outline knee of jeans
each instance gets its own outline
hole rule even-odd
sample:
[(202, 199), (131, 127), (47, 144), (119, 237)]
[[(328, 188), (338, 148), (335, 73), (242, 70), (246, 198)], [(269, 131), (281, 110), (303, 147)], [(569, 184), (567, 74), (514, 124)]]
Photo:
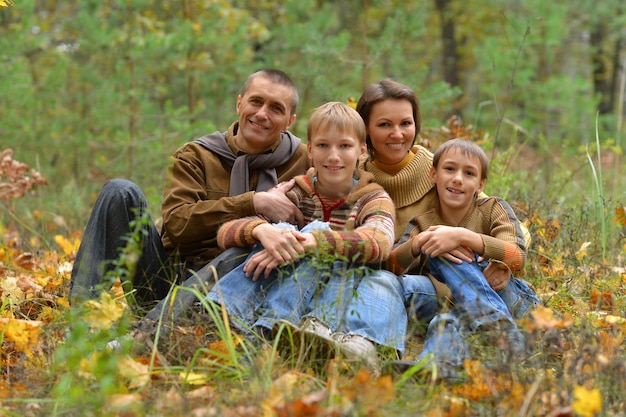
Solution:
[(431, 326), (435, 326), (443, 324), (451, 324), (455, 326), (460, 326), (460, 322), (459, 318), (455, 315), (450, 313), (444, 313), (436, 315), (432, 320), (431, 320), (429, 328)]
[(439, 305), (438, 304), (438, 300), (436, 295), (424, 293), (413, 293), (408, 300), (407, 305), (407, 309), (409, 317), (422, 323), (429, 323), (437, 313)]
[(108, 200), (118, 198), (126, 199), (125, 195), (126, 196), (130, 196), (134, 199), (143, 199), (143, 193), (140, 187), (132, 181), (124, 179), (113, 179), (106, 182), (103, 187), (101, 191), (101, 195), (106, 195)]

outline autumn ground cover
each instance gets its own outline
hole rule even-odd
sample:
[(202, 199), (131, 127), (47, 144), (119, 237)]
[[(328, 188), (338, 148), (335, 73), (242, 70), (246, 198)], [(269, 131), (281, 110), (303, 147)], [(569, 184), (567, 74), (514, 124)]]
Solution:
[[(320, 366), (310, 355), (283, 356), (276, 345), (250, 342), (229, 329), (228, 318), (195, 305), (186, 317), (171, 323), (167, 317), (152, 324), (152, 329), (135, 330), (139, 318), (127, 304), (118, 281), (97, 300), (70, 308), (67, 297), (72, 264), (80, 239), (80, 232), (57, 235), (51, 223), (49, 245), (22, 223), (12, 203), (47, 185), (37, 172), (15, 160), (10, 150), (3, 151), (0, 168), (0, 202), (11, 220), (0, 226), (0, 339), (1, 345), (0, 416), (248, 416), (252, 417), (315, 416), (626, 416), (626, 272), (624, 268), (626, 215), (623, 204), (602, 195), (601, 176), (597, 186), (575, 200), (546, 197), (560, 192), (536, 188), (525, 198), (511, 201), (534, 238), (525, 277), (535, 288), (545, 304), (519, 323), (532, 339), (533, 355), (519, 364), (494, 363), (495, 348), (476, 350), (475, 360), (466, 362), (464, 378), (457, 381), (441, 381), (434, 370), (418, 366), (404, 374), (374, 374), (336, 358)], [(419, 352), (422, 333), (416, 328), (406, 357), (415, 358)], [(601, 166), (601, 156), (590, 158), (590, 177), (599, 178)], [(530, 182), (530, 177), (516, 171), (509, 181)], [(117, 338), (122, 344), (119, 350), (107, 349), (107, 343)], [(511, 160), (493, 161), (496, 172)], [(468, 132), (456, 131), (448, 135), (462, 136)]]

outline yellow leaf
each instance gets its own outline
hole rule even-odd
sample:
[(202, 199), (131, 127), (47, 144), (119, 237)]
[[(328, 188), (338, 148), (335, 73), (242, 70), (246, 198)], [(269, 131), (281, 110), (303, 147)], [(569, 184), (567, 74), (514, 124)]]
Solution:
[(587, 254), (587, 249), (590, 244), (591, 246), (591, 242), (584, 242), (576, 253), (576, 257), (578, 260), (582, 260)]
[(538, 306), (531, 314), (533, 321), (534, 326), (539, 329), (562, 328), (566, 328), (570, 326), (573, 322), (571, 318), (566, 315), (563, 319), (559, 319), (554, 316), (554, 312), (550, 309), (542, 306)]
[(589, 390), (582, 386), (576, 386), (574, 389), (574, 395), (575, 399), (572, 405), (572, 407), (575, 413), (584, 417), (592, 417), (602, 411), (602, 399), (598, 388)]
[(72, 255), (76, 253), (80, 244), (80, 240), (75, 238), (73, 242), (60, 235), (55, 235), (54, 238), (55, 242), (61, 247), (65, 255)]
[(39, 321), (0, 318), (0, 332), (4, 329), (4, 336), (5, 340), (15, 343), (15, 349), (19, 351), (29, 353), (37, 342), (40, 332), (40, 327), (43, 323)]
[(185, 383), (192, 385), (203, 385), (210, 381), (209, 375), (205, 374), (184, 371), (179, 374)]
[(118, 366), (118, 371), (119, 375), (129, 380), (129, 388), (134, 389), (146, 386), (150, 381), (151, 377), (148, 366), (142, 363), (136, 361), (129, 357), (120, 359)]
[(102, 292), (101, 296), (99, 301), (93, 300), (88, 300), (85, 304), (89, 310), (89, 314), (86, 316), (86, 320), (90, 322), (92, 328), (96, 328), (105, 329), (111, 327), (111, 325), (122, 317), (125, 307), (123, 303), (119, 302), (108, 293)]
[(2, 291), (2, 295), (3, 299), (8, 299), (15, 304), (24, 298), (24, 294), (22, 290), (19, 286), (16, 277), (5, 277), (0, 283), (0, 290)]
[(264, 417), (272, 417), (275, 415), (274, 411), (274, 407), (284, 405), (287, 398), (293, 394), (294, 386), (302, 379), (302, 375), (296, 371), (291, 371), (282, 375), (278, 379), (274, 380), (268, 391), (267, 396), (262, 400), (261, 405)]
[(14, 4), (12, 1), (13, 0), (0, 0), (0, 8), (6, 7), (10, 6)]

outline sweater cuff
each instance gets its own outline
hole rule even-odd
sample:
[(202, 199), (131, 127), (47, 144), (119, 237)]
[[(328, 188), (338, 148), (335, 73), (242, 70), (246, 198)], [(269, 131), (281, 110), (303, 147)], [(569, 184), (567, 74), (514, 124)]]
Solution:
[(394, 249), (395, 255), (395, 261), (404, 269), (408, 268), (415, 259), (412, 253), (412, 241), (410, 238), (408, 241), (398, 246)]

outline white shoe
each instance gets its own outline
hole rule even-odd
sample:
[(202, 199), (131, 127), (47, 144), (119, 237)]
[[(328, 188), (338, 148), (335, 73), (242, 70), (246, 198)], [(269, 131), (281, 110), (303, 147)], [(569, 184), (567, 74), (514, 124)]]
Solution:
[(374, 343), (362, 336), (354, 334), (346, 334), (337, 332), (332, 335), (332, 339), (336, 342), (339, 348), (348, 359), (363, 361), (370, 369), (375, 370), (379, 369), (379, 358)]
[(326, 325), (315, 317), (306, 317), (301, 321), (300, 328), (305, 332), (312, 333), (325, 339), (332, 339), (332, 330)]

